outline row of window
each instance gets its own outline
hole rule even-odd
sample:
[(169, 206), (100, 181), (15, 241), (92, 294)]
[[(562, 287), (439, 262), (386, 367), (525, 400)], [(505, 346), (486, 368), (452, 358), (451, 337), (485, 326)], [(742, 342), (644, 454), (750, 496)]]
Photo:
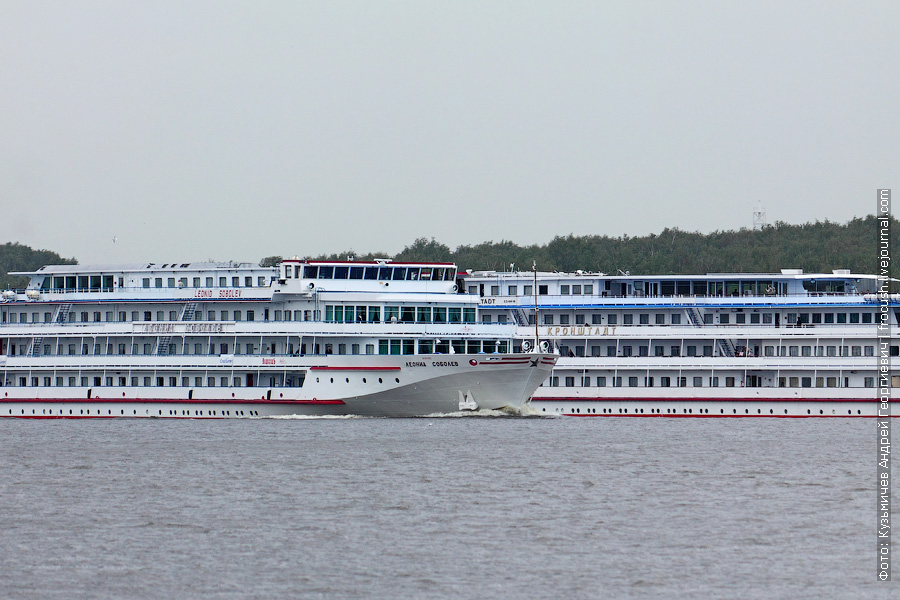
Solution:
[[(601, 376), (592, 377), (588, 376), (565, 376), (562, 380), (565, 387), (575, 387), (577, 381), (581, 387), (606, 387), (610, 383), (612, 387), (623, 387), (623, 381), (627, 383), (627, 387), (653, 387), (657, 386), (657, 378), (652, 376), (643, 376), (643, 385), (639, 386), (639, 377), (631, 376), (624, 378), (620, 376), (611, 377)], [(778, 377), (778, 387), (813, 387), (813, 379), (816, 387), (849, 387), (849, 377), (840, 378), (835, 376), (822, 377), (798, 376)], [(691, 377), (691, 386), (688, 386), (688, 377), (679, 377), (659, 376), (658, 381), (660, 387), (681, 387), (692, 387), (697, 388), (704, 387), (704, 378), (700, 376)], [(729, 376), (722, 378), (725, 387), (745, 387), (745, 381)], [(720, 387), (720, 376), (709, 376), (706, 381), (706, 387)], [(875, 377), (864, 377), (864, 387), (870, 388), (875, 387)], [(553, 375), (550, 379), (550, 387), (560, 387), (560, 377)], [(900, 377), (892, 377), (892, 387), (900, 387)], [(753, 381), (752, 387), (763, 387), (759, 381)]]
[[(770, 280), (722, 281), (678, 280), (646, 281), (621, 281), (597, 280), (596, 287), (602, 292), (614, 291), (618, 296), (630, 293), (639, 296), (717, 296), (766, 296), (787, 293), (787, 283)], [(807, 292), (842, 294), (853, 289), (847, 287), (844, 280), (814, 282), (804, 281), (803, 286)], [(595, 286), (593, 283), (559, 283), (559, 295), (593, 295)], [(489, 285), (490, 296), (501, 296), (501, 284)], [(506, 295), (517, 296), (519, 291), (519, 285), (506, 285)], [(480, 293), (482, 284), (469, 283), (468, 288), (470, 293)], [(533, 294), (533, 286), (525, 283), (522, 287), (522, 295), (528, 296)], [(539, 295), (548, 295), (549, 285), (539, 284), (538, 289)]]
[[(250, 342), (230, 344), (226, 342), (185, 344), (180, 348), (174, 343), (169, 343), (162, 353), (156, 343), (105, 343), (99, 341), (92, 344), (83, 343), (80, 347), (73, 343), (56, 345), (44, 344), (30, 350), (27, 343), (9, 345), (9, 356), (30, 353), (34, 356), (72, 355), (177, 355), (220, 355), (224, 354), (247, 355), (281, 355), (286, 350), (288, 355), (306, 355), (308, 348), (306, 342), (296, 346), (292, 343), (275, 342), (258, 345)], [(379, 354), (411, 355), (415, 354), (484, 353), (508, 353), (509, 341), (483, 340), (390, 339), (382, 339), (378, 345)], [(365, 355), (375, 355), (375, 344), (345, 343), (317, 343), (308, 346), (315, 354), (344, 354), (360, 355), (364, 345)]]
[[(134, 376), (130, 377), (122, 376), (82, 376), (30, 377), (30, 385), (34, 387), (101, 387), (124, 386), (139, 387), (254, 387), (255, 377), (227, 376), (197, 376), (191, 377), (183, 376), (179, 385), (177, 376)], [(263, 377), (259, 379), (259, 387), (301, 387), (304, 379), (301, 375), (283, 377)], [(16, 381), (19, 387), (28, 387), (29, 377), (19, 376)], [(13, 379), (7, 379), (5, 383), (6, 387), (14, 387)], [(0, 387), (4, 384), (0, 380)]]
[[(204, 283), (201, 287), (201, 277), (193, 277), (191, 280), (191, 287), (196, 288), (204, 287), (208, 288), (217, 287), (254, 287), (254, 276), (218, 276), (218, 286), (215, 285), (216, 278), (212, 276), (208, 276), (204, 278)], [(151, 282), (153, 288), (184, 288), (188, 287), (188, 277), (181, 277), (176, 279), (175, 277), (158, 277), (152, 278), (146, 277), (142, 279), (142, 287), (146, 289), (151, 288)], [(267, 287), (268, 281), (267, 276), (256, 276), (256, 287)]]
[[(444, 267), (411, 267), (389, 266), (343, 266), (320, 266), (304, 265), (301, 278), (309, 279), (330, 280), (348, 280), (413, 281), (420, 280), (443, 281), (455, 281), (456, 268)], [(300, 265), (289, 265), (285, 265), (284, 274), (286, 278), (300, 278)]]
[[(859, 356), (875, 357), (875, 347), (871, 345), (802, 345), (783, 346), (766, 345), (753, 347), (735, 346), (734, 356), (803, 357), (821, 356), (835, 357)], [(654, 357), (680, 357), (683, 349), (688, 357), (702, 356), (709, 357), (714, 356), (714, 345), (701, 345), (673, 345), (669, 346), (657, 345), (652, 346)], [(592, 357), (634, 357), (634, 345), (618, 345), (609, 345), (605, 346), (593, 345), (587, 347)], [(575, 346), (561, 345), (562, 356), (585, 357), (586, 347), (583, 343)], [(643, 357), (650, 356), (650, 345), (639, 345), (636, 356)], [(892, 346), (892, 356), (896, 356), (900, 347)]]
[(484, 353), (490, 354), (497, 353), (508, 353), (509, 345), (507, 341), (483, 340), (465, 340), (455, 339), (451, 340), (413, 339), (381, 339), (379, 343), (379, 354), (386, 355), (442, 354), (463, 353), (473, 354)]
[[(476, 319), (476, 307), (443, 307), (421, 306), (384, 306), (384, 322), (417, 323), (474, 323)], [(381, 322), (381, 306), (325, 305), (325, 321), (336, 323), (372, 323)]]
[[(755, 312), (748, 313), (744, 312), (728, 313), (723, 312), (718, 314), (718, 324), (785, 325), (848, 324), (873, 324), (873, 313), (846, 312), (832, 313), (798, 313), (790, 312), (785, 314), (768, 312), (761, 313)], [(679, 325), (683, 324), (682, 313), (653, 313), (652, 320), (654, 325)], [(592, 325), (619, 325), (619, 313), (606, 313), (606, 323), (602, 318), (604, 313), (594, 313), (590, 315)], [(544, 312), (541, 317), (544, 325), (554, 325), (557, 318), (560, 325), (570, 325), (570, 314), (553, 314)], [(704, 325), (716, 324), (714, 313), (697, 314)], [(651, 313), (638, 313), (637, 325), (651, 325)], [(635, 313), (622, 313), (622, 325), (635, 325)], [(574, 317), (576, 326), (586, 324), (587, 315), (576, 313)], [(491, 319), (484, 315), (487, 323)], [(533, 316), (528, 320), (533, 324)]]

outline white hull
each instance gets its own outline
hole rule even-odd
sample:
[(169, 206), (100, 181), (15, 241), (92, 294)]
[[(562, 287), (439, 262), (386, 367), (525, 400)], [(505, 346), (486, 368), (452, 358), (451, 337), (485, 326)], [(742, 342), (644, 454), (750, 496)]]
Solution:
[(459, 411), (461, 396), (475, 401), (479, 409), (519, 410), (550, 372), (556, 359), (553, 355), (526, 354), (480, 355), (392, 356), (352, 357), (331, 357), (310, 368), (303, 386), (299, 388), (238, 387), (230, 388), (103, 387), (93, 388), (69, 387), (4, 388), (0, 402), (0, 417), (27, 418), (139, 417), (174, 418), (245, 418), (249, 417), (353, 415), (387, 417), (408, 417)]

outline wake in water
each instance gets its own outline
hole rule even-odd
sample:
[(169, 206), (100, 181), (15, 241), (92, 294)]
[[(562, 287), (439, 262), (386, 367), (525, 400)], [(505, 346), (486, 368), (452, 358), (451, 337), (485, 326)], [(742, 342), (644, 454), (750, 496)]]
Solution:
[(492, 409), (482, 409), (459, 411), (444, 413), (434, 413), (421, 418), (450, 418), (473, 417), (508, 418), (512, 417), (525, 418), (555, 418), (559, 415), (539, 412), (528, 402), (517, 409), (507, 407), (503, 409), (496, 410)]

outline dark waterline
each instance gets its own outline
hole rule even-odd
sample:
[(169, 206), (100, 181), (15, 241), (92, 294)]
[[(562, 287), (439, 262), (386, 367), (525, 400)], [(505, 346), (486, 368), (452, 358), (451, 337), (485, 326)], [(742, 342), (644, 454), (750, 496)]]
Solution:
[(875, 582), (875, 461), (873, 424), (867, 420), (741, 420), (437, 418), (405, 419), (35, 421), (0, 420), (0, 550), (0, 595), (6, 598), (262, 598), (269, 597), (408, 598), (785, 597), (868, 598), (889, 588)]

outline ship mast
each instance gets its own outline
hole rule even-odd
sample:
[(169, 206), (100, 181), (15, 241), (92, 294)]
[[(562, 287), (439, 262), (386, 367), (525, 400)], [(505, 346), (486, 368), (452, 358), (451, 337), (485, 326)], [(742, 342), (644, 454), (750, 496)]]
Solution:
[(533, 266), (534, 282), (533, 286), (534, 308), (535, 338), (535, 352), (538, 352), (540, 347), (538, 316), (538, 310), (537, 295), (538, 297), (537, 279), (536, 260), (533, 260)]

